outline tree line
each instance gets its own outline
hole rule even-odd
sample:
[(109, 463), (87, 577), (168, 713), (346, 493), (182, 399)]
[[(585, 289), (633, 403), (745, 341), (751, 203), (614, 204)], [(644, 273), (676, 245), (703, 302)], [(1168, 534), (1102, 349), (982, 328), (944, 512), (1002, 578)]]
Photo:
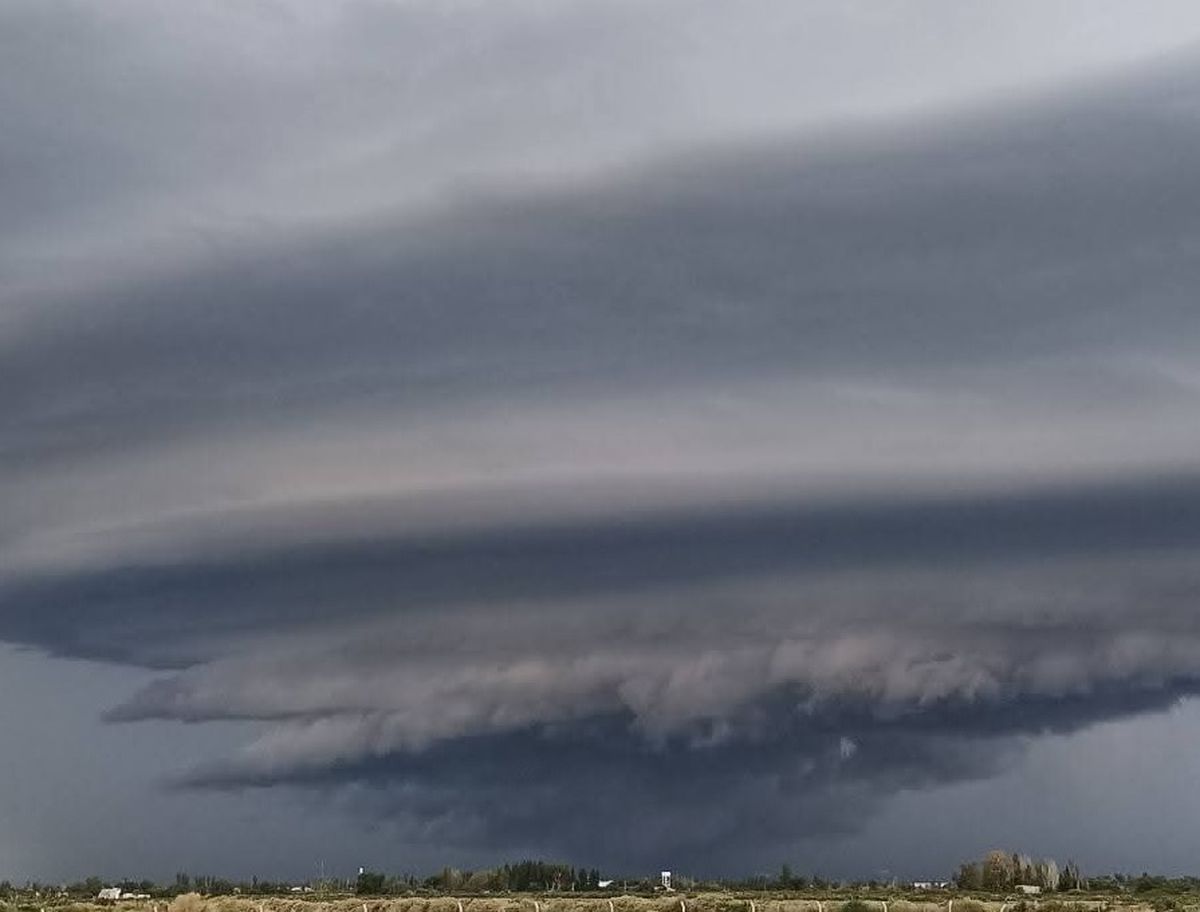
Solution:
[(420, 880), (412, 875), (389, 876), (376, 871), (362, 871), (355, 882), (355, 892), (360, 895), (387, 895), (407, 893), (419, 888), (449, 892), (527, 892), (586, 891), (599, 889), (601, 877), (598, 869), (576, 868), (566, 864), (529, 860), (493, 868), (474, 871), (464, 871), (451, 867), (443, 868), (441, 872)]
[(989, 851), (981, 860), (964, 862), (959, 868), (954, 881), (960, 889), (993, 892), (1009, 892), (1020, 886), (1033, 886), (1047, 892), (1087, 889), (1088, 885), (1074, 862), (1069, 861), (1061, 869), (1053, 858), (1034, 860), (1028, 855), (1000, 850)]
[[(474, 871), (446, 867), (431, 875), (390, 875), (366, 870), (356, 879), (329, 879), (312, 881), (300, 888), (289, 882), (258, 879), (236, 881), (181, 872), (165, 885), (144, 879), (105, 880), (98, 877), (57, 885), (28, 882), (21, 886), (0, 880), (0, 903), (29, 897), (93, 899), (103, 887), (119, 887), (125, 892), (168, 898), (193, 891), (208, 895), (283, 895), (301, 889), (322, 894), (390, 895), (527, 892), (586, 892), (600, 889), (601, 875), (599, 869), (538, 860), (527, 860)], [(1018, 885), (1034, 885), (1046, 892), (1085, 890), (1095, 893), (1144, 895), (1158, 912), (1172, 909), (1165, 896), (1200, 893), (1200, 878), (1118, 873), (1085, 877), (1073, 861), (1061, 866), (1052, 858), (1036, 860), (1025, 854), (994, 850), (980, 859), (962, 863), (954, 880), (956, 887), (966, 891), (1012, 893)], [(673, 886), (682, 891), (813, 892), (884, 889), (890, 892), (904, 886), (893, 881), (868, 880), (851, 882), (828, 881), (818, 876), (797, 875), (786, 863), (775, 874), (760, 874), (742, 878), (696, 879), (676, 873)], [(651, 892), (658, 886), (657, 876), (618, 879), (612, 888), (635, 893)]]

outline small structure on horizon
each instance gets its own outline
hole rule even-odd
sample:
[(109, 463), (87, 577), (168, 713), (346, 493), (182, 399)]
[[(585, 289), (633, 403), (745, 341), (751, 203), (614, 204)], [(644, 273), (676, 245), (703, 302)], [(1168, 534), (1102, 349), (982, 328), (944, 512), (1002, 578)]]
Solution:
[(122, 897), (122, 889), (119, 887), (107, 887), (101, 889), (97, 895), (97, 901), (119, 901)]
[(1014, 888), (1017, 892), (1028, 895), (1034, 895), (1039, 894), (1043, 891), (1040, 885), (1028, 884), (1016, 884)]
[(665, 891), (673, 891), (672, 882), (672, 875), (671, 871), (662, 871), (660, 875), (661, 886)]

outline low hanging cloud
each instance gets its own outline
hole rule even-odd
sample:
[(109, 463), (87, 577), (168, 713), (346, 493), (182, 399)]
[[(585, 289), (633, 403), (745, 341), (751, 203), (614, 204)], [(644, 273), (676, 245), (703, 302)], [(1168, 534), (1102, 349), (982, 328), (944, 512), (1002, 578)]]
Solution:
[[(0, 639), (68, 658), (100, 659), (153, 670), (155, 679), (106, 714), (112, 723), (245, 721), (253, 730), (242, 750), (169, 773), (180, 791), (311, 788), (421, 840), (476, 850), (518, 847), (634, 865), (656, 852), (730, 864), (799, 835), (850, 832), (895, 792), (996, 775), (1032, 738), (1169, 707), (1200, 689), (1200, 472), (1197, 428), (1200, 141), (1192, 54), (1067, 91), (879, 124), (719, 142), (748, 90), (734, 87), (708, 133), (682, 115), (668, 125), (673, 153), (648, 155), (647, 112), (626, 100), (609, 146), (571, 150), (572, 179), (423, 195), (408, 185), (454, 183), (441, 149), (512, 171), (523, 148), (475, 93), (475, 68), (508, 72), (509, 95), (542, 86), (556, 59), (524, 58), (531, 35), (562, 34), (600, 70), (640, 32), (634, 11), (615, 7), (596, 36), (577, 25), (596, 11), (582, 3), (556, 17), (480, 20), (477, 56), (427, 64), (486, 142), (468, 149), (441, 120), (409, 135), (358, 132), (337, 91), (313, 102), (346, 116), (347, 136), (327, 136), (291, 174), (323, 173), (347, 156), (346, 182), (303, 228), (195, 250), (180, 244), (154, 269), (118, 261), (59, 284), (18, 256), (35, 298), (0, 305)], [(186, 181), (156, 169), (179, 151), (174, 133), (134, 161), (98, 160), (109, 180), (86, 204), (118, 224), (141, 204), (222, 182), (207, 156), (180, 162)], [(422, 8), (361, 4), (332, 31), (353, 46), (378, 31), (367, 61), (387, 58), (398, 16), (436, 46), (447, 26)], [(248, 132), (247, 160), (270, 170), (277, 131), (305, 147), (306, 123), (288, 105)], [(57, 225), (46, 183), (29, 186), (0, 232), (23, 250), (37, 233), (30, 211)], [(376, 208), (362, 206), (362, 176), (403, 172), (370, 149), (429, 164)], [(370, 75), (328, 47), (329, 79), (374, 112), (389, 96), (349, 91)], [(330, 34), (303, 16), (288, 26), (309, 42)], [(279, 98), (311, 87), (283, 66)], [(90, 26), (120, 45), (122, 15)], [(697, 36), (710, 35), (713, 17), (688, 15)], [(550, 128), (524, 103), (520, 122)], [(608, 167), (637, 148), (637, 166)], [(754, 124), (779, 114), (765, 100)], [(211, 91), (236, 104), (223, 78)]]
[[(387, 544), (377, 539), (268, 555), (233, 554), (196, 565), (94, 572), (5, 595), (7, 636), (63, 652), (179, 666), (110, 711), (110, 720), (251, 721), (267, 728), (238, 753), (179, 774), (175, 785), (187, 789), (310, 788), (339, 795), (356, 814), (369, 808), (405, 836), (460, 846), (520, 845), (634, 865), (649, 851), (674, 853), (695, 863), (750, 864), (763, 847), (795, 835), (852, 831), (890, 793), (992, 775), (1016, 755), (1021, 739), (1167, 707), (1200, 688), (1200, 639), (1194, 625), (1199, 497), (1194, 480), (1111, 486), (916, 503), (746, 510), (519, 532), (511, 528)], [(48, 606), (79, 605), (76, 618)], [(49, 614), (55, 625), (27, 626)]]
[(174, 780), (185, 789), (304, 788), (340, 794), (354, 812), (384, 819), (400, 834), (453, 846), (519, 846), (635, 867), (654, 852), (717, 867), (755, 864), (773, 844), (852, 831), (893, 793), (994, 775), (1014, 760), (1024, 739), (1169, 707), (1200, 688), (1200, 641), (1194, 626), (1195, 554), (1170, 557), (1029, 561), (962, 568), (803, 575), (743, 583), (695, 584), (604, 599), (514, 605), (494, 598), (475, 606), (366, 619), (352, 629), (284, 640), (162, 678), (111, 712), (112, 719), (257, 720), (268, 730), (234, 756), (200, 765)]

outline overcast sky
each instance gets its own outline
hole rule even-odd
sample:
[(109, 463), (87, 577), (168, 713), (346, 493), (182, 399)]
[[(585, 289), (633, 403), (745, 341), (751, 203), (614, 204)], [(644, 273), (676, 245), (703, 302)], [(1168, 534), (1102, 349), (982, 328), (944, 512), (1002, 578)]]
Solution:
[(791, 867), (828, 876), (947, 876), (963, 857), (995, 846), (1077, 860), (1085, 870), (1188, 870), (1197, 856), (1200, 652), (1200, 8), (1194, 3), (776, 0), (730, 3), (563, 0), (274, 0), (207, 2), (0, 0), (0, 877), (171, 876), (176, 871), (271, 877), (484, 865), (535, 855), (621, 872), (749, 873)]

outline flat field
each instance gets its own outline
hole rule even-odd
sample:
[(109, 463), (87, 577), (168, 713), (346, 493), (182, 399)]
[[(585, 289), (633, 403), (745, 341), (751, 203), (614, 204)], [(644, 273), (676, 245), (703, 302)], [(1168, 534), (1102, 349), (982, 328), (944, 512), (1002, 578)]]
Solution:
[[(819, 896), (754, 894), (715, 891), (645, 895), (510, 894), (477, 896), (311, 897), (203, 896), (188, 893), (171, 900), (141, 900), (106, 903), (29, 900), (0, 905), (0, 912), (211, 912), (1159, 912), (1156, 903), (1120, 897), (1084, 895), (1067, 900), (1047, 897), (976, 897), (942, 894), (916, 898), (876, 891)], [(1171, 903), (1174, 912), (1200, 912), (1200, 896), (1188, 896)]]

